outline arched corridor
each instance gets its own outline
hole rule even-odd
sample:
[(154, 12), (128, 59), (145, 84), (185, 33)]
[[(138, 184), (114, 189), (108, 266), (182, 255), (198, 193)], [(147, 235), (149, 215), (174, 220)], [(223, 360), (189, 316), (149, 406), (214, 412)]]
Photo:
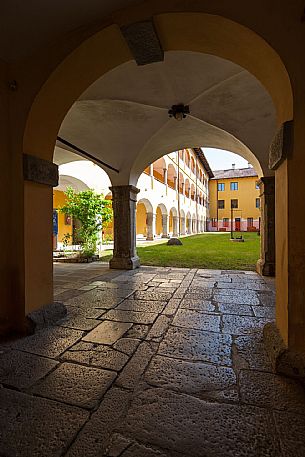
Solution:
[[(5, 2), (2, 13), (0, 60), (1, 174), (2, 198), (0, 335), (11, 340), (37, 330), (34, 334), (5, 345), (1, 350), (2, 370), (0, 452), (7, 457), (18, 455), (47, 456), (99, 455), (201, 457), (203, 452), (212, 457), (235, 456), (303, 456), (305, 451), (303, 394), (298, 383), (304, 382), (305, 350), (305, 214), (300, 205), (304, 197), (305, 136), (304, 2), (258, 2), (252, 5), (241, 2), (199, 2), (114, 0), (110, 2), (89, 2), (85, 9), (77, 0), (72, 8), (47, 0), (41, 4)], [(136, 248), (136, 210), (139, 193), (137, 183), (144, 169), (150, 185), (162, 186), (162, 199), (152, 205), (153, 211), (146, 216), (147, 237), (154, 237), (153, 228), (165, 239), (176, 226), (172, 209), (176, 199), (192, 201), (185, 217), (187, 234), (198, 232), (206, 212), (198, 213), (198, 181), (206, 183), (208, 176), (198, 176), (198, 155), (202, 146), (231, 150), (252, 163), (259, 177), (261, 250), (257, 268), (261, 275), (276, 275), (276, 299), (270, 284), (255, 273), (142, 268), (138, 271), (140, 263)], [(62, 289), (54, 298), (52, 255), (52, 195), (58, 183), (58, 168), (54, 160), (57, 147), (69, 156), (73, 150), (109, 173), (114, 215), (114, 254), (109, 267), (80, 265), (80, 269), (69, 276), (63, 267), (57, 280)], [(185, 174), (183, 195), (176, 167), (162, 157), (180, 150)], [(275, 322), (270, 311), (275, 298)], [(63, 319), (64, 304), (69, 314)], [(234, 228), (242, 221), (237, 215)]]

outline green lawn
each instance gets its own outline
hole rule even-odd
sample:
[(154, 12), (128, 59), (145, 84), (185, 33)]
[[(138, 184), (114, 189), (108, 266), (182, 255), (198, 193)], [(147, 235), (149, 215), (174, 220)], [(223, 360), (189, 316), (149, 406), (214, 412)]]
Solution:
[[(140, 258), (142, 265), (167, 266), (205, 268), (212, 269), (230, 269), (253, 270), (259, 257), (259, 251), (260, 237), (255, 233), (242, 233), (245, 243), (234, 242), (230, 241), (230, 233), (224, 234), (205, 234), (197, 235), (181, 238), (183, 246), (167, 246), (166, 242), (161, 244), (142, 247), (137, 247), (137, 252)], [(111, 257), (106, 250), (102, 260), (110, 260)], [(235, 235), (240, 236), (240, 233)]]

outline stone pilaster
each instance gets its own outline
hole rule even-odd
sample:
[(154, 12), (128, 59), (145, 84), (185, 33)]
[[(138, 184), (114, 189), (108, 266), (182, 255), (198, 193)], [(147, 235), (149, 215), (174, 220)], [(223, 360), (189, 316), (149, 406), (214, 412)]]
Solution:
[(162, 238), (168, 238), (168, 215), (164, 214), (162, 214)]
[(261, 219), (260, 236), (261, 234), (260, 252), (260, 258), (257, 263), (257, 272), (262, 275), (267, 276), (275, 276), (275, 177), (264, 177), (259, 180), (260, 192)]
[(147, 227), (147, 235), (146, 239), (151, 241), (154, 240), (156, 223), (156, 214), (152, 213), (147, 213), (147, 219), (146, 217)]
[(173, 237), (175, 237), (175, 238), (179, 236), (179, 229), (178, 225), (179, 219), (178, 221), (178, 216), (173, 216)]
[(186, 220), (183, 216), (183, 219), (181, 216), (181, 235), (185, 235), (186, 233)]
[(109, 188), (112, 192), (113, 201), (112, 199), (114, 218), (114, 246), (113, 257), (110, 262), (110, 268), (117, 269), (133, 269), (139, 267), (140, 264), (139, 259), (136, 253), (136, 205), (138, 189), (131, 185), (127, 185), (123, 186), (115, 186)]

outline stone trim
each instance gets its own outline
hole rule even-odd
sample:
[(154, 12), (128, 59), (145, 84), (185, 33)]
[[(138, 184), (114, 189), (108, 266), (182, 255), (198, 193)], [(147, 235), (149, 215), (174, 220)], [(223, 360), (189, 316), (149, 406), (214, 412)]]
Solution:
[(271, 143), (269, 150), (269, 169), (276, 170), (283, 161), (289, 156), (292, 151), (293, 147), (293, 121), (285, 121), (281, 126), (276, 133)]
[(24, 180), (30, 181), (49, 186), (54, 187), (58, 186), (59, 175), (58, 170), (58, 166), (53, 163), (35, 156), (23, 154), (23, 174)]
[(144, 65), (156, 62), (164, 61), (164, 52), (162, 48), (152, 20), (148, 20), (141, 22), (137, 22), (121, 28), (122, 33), (126, 41), (135, 60), (138, 65)]

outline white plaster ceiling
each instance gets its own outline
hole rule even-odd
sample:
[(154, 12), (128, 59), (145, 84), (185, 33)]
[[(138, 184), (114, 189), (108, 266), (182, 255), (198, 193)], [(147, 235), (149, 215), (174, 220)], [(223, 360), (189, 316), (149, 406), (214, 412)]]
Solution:
[(63, 175), (59, 175), (59, 182), (58, 186), (54, 188), (55, 190), (66, 191), (67, 187), (71, 187), (77, 191), (79, 192), (84, 191), (89, 189), (89, 188), (84, 182), (79, 179), (72, 176)]
[[(119, 169), (119, 174), (109, 172), (113, 184), (136, 183), (139, 175), (148, 164), (163, 155), (178, 149), (189, 147), (212, 147), (224, 149), (240, 154), (254, 166), (259, 175), (270, 173), (268, 169), (268, 148), (275, 131), (275, 112), (270, 96), (258, 81), (250, 74), (239, 66), (218, 57), (190, 52), (173, 51), (165, 53), (165, 61), (139, 67), (133, 60), (120, 66), (106, 74), (89, 87), (71, 109), (64, 120), (59, 133), (61, 137), (114, 167)], [(180, 122), (168, 117), (168, 110), (173, 104), (182, 103), (190, 105), (191, 114), (187, 118)]]

